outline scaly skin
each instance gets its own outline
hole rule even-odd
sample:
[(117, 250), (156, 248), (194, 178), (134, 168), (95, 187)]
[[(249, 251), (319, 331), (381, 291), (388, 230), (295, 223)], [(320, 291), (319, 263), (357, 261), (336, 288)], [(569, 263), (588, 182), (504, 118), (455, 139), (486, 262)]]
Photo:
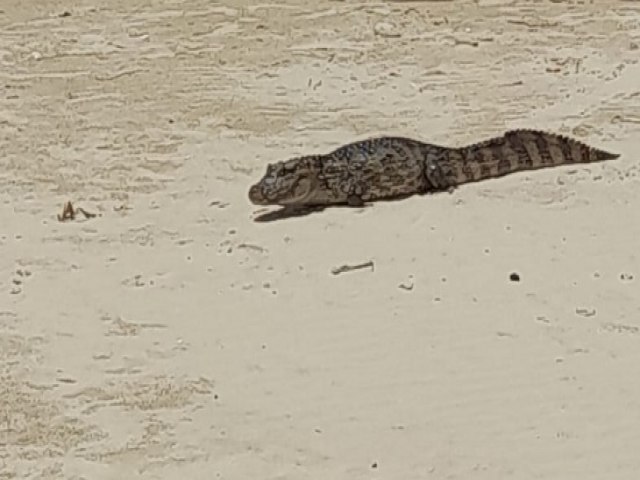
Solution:
[(269, 165), (263, 178), (249, 189), (249, 198), (253, 204), (261, 205), (304, 206), (321, 206), (343, 204), (360, 206), (367, 202), (452, 189), (464, 183), (499, 177), (516, 172), (576, 163), (588, 163), (618, 158), (619, 155), (590, 147), (584, 143), (560, 135), (534, 130), (514, 130), (480, 143), (460, 148), (449, 148), (400, 137), (376, 137), (348, 144), (327, 154), (297, 157), (284, 162)]

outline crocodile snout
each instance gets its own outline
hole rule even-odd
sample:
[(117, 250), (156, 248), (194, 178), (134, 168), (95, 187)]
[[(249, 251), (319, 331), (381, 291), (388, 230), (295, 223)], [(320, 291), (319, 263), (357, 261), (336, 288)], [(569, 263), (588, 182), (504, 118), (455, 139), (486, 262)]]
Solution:
[(265, 200), (261, 190), (260, 186), (256, 184), (250, 187), (248, 195), (251, 202), (258, 205), (262, 205), (265, 204)]

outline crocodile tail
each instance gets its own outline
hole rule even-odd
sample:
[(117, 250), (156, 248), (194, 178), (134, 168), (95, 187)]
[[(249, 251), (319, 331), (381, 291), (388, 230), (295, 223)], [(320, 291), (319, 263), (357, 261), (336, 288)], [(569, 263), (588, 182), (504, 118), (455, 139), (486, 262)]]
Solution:
[(501, 137), (497, 137), (469, 146), (456, 149), (456, 183), (463, 183), (502, 176), (511, 173), (570, 164), (596, 162), (618, 158), (620, 155), (591, 147), (579, 141), (565, 136), (534, 130), (513, 130), (507, 132)]

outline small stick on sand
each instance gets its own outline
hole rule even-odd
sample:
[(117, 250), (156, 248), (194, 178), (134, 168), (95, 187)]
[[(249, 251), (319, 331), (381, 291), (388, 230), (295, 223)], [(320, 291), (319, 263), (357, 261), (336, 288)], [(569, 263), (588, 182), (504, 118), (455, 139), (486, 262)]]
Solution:
[(69, 201), (64, 204), (62, 215), (57, 215), (58, 221), (63, 222), (71, 220), (75, 220), (77, 213), (80, 213), (87, 219), (93, 218), (97, 216), (96, 214), (88, 212), (81, 207), (74, 208), (71, 202)]
[(371, 260), (364, 263), (353, 265), (343, 265), (338, 267), (334, 267), (330, 272), (334, 275), (338, 275), (343, 273), (367, 268), (371, 268), (371, 271), (374, 271), (374, 262)]

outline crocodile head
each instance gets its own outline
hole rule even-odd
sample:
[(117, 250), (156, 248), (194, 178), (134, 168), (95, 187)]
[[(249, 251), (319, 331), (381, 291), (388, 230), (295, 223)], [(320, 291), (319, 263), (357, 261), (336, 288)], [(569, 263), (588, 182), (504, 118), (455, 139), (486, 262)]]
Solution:
[(314, 192), (317, 178), (316, 173), (318, 157), (314, 156), (292, 158), (287, 161), (268, 165), (266, 173), (259, 182), (250, 187), (248, 196), (251, 202), (257, 205), (301, 205), (309, 202)]

